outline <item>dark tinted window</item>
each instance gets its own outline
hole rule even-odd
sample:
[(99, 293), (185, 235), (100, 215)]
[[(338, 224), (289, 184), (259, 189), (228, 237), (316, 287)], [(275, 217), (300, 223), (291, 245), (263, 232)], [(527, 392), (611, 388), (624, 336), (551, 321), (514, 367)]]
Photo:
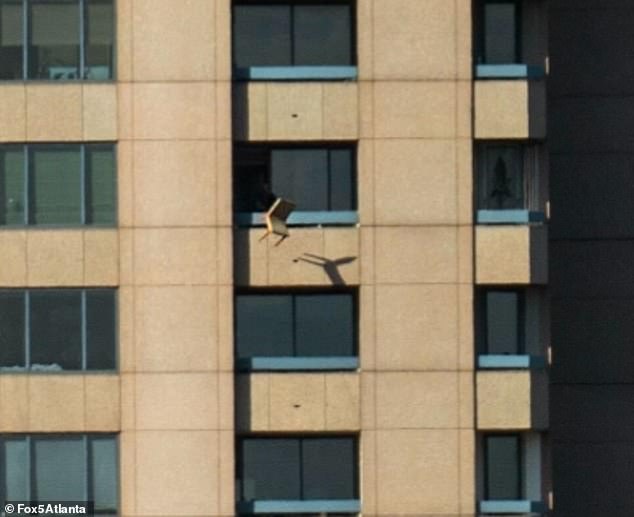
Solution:
[(116, 158), (113, 144), (37, 144), (33, 145), (0, 145), (0, 225), (64, 225), (68, 226), (85, 225), (114, 225), (116, 220)]
[(28, 291), (14, 290), (0, 290), (0, 368), (10, 369), (23, 368), (39, 371), (82, 370), (110, 370), (116, 368), (116, 300), (115, 291), (111, 289), (77, 290), (73, 289), (56, 290), (41, 289)]
[(522, 146), (513, 144), (482, 144), (477, 148), (478, 204), (478, 209), (526, 209), (524, 168)]
[(289, 147), (237, 146), (235, 150), (235, 209), (239, 212), (266, 211), (277, 196), (296, 202), (296, 211), (321, 211), (352, 210), (356, 209), (355, 168), (354, 150), (350, 147)]
[(237, 354), (239, 358), (258, 357), (295, 356), (302, 357), (355, 356), (355, 296), (351, 293), (307, 294), (263, 294), (240, 294), (236, 296), (236, 334)]
[(357, 457), (355, 440), (351, 437), (338, 437), (336, 438), (245, 438), (239, 444), (239, 457), (240, 497), (241, 501), (282, 499), (299, 500), (328, 499), (357, 499)]
[(23, 46), (24, 42), (23, 27), (23, 17), (22, 0), (3, 0), (0, 4), (0, 79), (22, 79), (23, 75)]
[(85, 0), (85, 38), (84, 43), (85, 65), (85, 79), (102, 80), (113, 78), (114, 62), (114, 9), (112, 0)]
[(353, 36), (353, 5), (348, 1), (300, 2), (239, 2), (234, 5), (233, 18), (234, 65), (239, 68), (254, 66), (345, 66), (352, 65), (354, 61)]
[(484, 37), (484, 62), (490, 64), (509, 64), (518, 62), (520, 58), (519, 41), (519, 7), (516, 1), (485, 0), (483, 25)]
[(485, 450), (486, 488), (486, 500), (517, 500), (522, 499), (521, 481), (521, 444), (519, 435), (490, 435), (485, 437)]
[(524, 293), (520, 291), (508, 290), (485, 290), (480, 293), (483, 312), (483, 328), (484, 352), (488, 354), (518, 354), (523, 353), (524, 343)]

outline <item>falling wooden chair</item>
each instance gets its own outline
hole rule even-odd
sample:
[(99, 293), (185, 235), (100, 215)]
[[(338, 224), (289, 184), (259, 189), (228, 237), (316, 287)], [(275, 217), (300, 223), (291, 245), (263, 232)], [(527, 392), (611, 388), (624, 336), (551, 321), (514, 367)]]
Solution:
[(267, 228), (266, 232), (260, 239), (260, 241), (266, 238), (268, 235), (273, 234), (277, 235), (281, 237), (279, 241), (274, 244), (277, 246), (285, 239), (289, 236), (289, 232), (286, 222), (289, 216), (296, 206), (294, 202), (281, 198), (277, 198), (266, 213), (265, 216), (265, 221)]

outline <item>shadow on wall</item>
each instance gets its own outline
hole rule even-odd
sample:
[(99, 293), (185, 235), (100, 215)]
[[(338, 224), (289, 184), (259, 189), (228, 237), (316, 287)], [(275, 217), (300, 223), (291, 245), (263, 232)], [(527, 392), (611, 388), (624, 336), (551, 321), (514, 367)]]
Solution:
[(304, 253), (303, 255), (293, 260), (293, 262), (297, 262), (301, 261), (310, 264), (318, 266), (323, 268), (330, 281), (334, 285), (346, 285), (345, 281), (342, 277), (338, 269), (339, 265), (344, 265), (352, 262), (356, 260), (356, 257), (352, 256), (344, 257), (334, 260), (309, 253)]

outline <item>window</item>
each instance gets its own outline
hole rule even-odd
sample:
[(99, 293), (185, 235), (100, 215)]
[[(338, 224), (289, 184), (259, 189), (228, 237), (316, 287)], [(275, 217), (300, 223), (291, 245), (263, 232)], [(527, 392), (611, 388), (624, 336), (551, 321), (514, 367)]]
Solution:
[[(349, 145), (309, 146), (294, 146), (290, 147), (278, 146), (242, 145), (235, 148), (235, 184), (235, 209), (238, 213), (263, 212), (268, 210), (275, 198), (280, 197), (293, 201), (297, 207), (289, 222), (294, 223), (356, 223), (356, 217), (350, 217), (356, 209), (356, 160), (354, 148)], [(331, 217), (321, 217), (315, 212), (329, 212)]]
[(484, 0), (482, 7), (481, 20), (481, 34), (479, 62), (486, 64), (512, 64), (521, 62), (520, 5), (517, 0)]
[[(238, 494), (240, 503), (249, 503), (271, 501), (302, 501), (308, 503), (312, 501), (322, 501), (324, 506), (310, 510), (306, 513), (328, 511), (335, 513), (358, 513), (358, 475), (356, 438), (348, 436), (343, 437), (292, 437), (276, 438), (262, 437), (244, 438), (238, 442)], [(275, 514), (276, 510), (260, 512), (257, 504), (239, 504), (240, 513), (256, 513)]]
[(115, 224), (116, 216), (115, 152), (113, 144), (30, 144), (26, 145), (0, 145), (0, 225), (54, 225), (73, 226), (80, 225), (111, 226)]
[[(342, 361), (337, 359), (356, 357), (356, 295), (351, 292), (328, 293), (324, 292), (288, 293), (278, 292), (251, 292), (237, 294), (235, 307), (236, 313), (236, 345), (238, 361), (244, 364), (245, 360), (252, 360), (256, 358), (301, 358), (305, 359), (332, 358), (332, 366), (338, 366), (345, 369), (356, 368), (356, 361)], [(312, 364), (317, 368), (327, 368), (326, 362), (305, 360), (303, 361), (270, 361), (269, 365), (277, 365), (282, 369), (282, 365), (289, 364), (310, 369)], [(246, 361), (253, 368), (256, 361)]]
[(118, 504), (118, 489), (117, 443), (116, 436), (105, 434), (50, 435), (46, 434), (34, 434), (30, 435), (0, 435), (0, 501), (77, 501), (94, 502), (95, 515), (116, 515)]
[(52, 372), (59, 371), (112, 370), (116, 368), (115, 348), (116, 336), (115, 291), (111, 289), (47, 289), (17, 290), (0, 290), (0, 371), (41, 371)]
[(481, 335), (482, 349), (485, 354), (500, 355), (516, 355), (524, 353), (525, 319), (525, 305), (524, 292), (520, 290), (504, 289), (487, 289), (480, 292), (481, 316)]
[(0, 79), (7, 80), (37, 79), (42, 80), (112, 80), (114, 67), (114, 21), (113, 0), (3, 0), (0, 5)]
[(503, 435), (491, 435), (485, 436), (485, 499), (490, 500), (518, 500), (523, 499), (522, 494), (521, 449), (520, 436), (516, 434), (505, 434)]
[(477, 195), (478, 223), (516, 223), (543, 222), (544, 218), (542, 196), (540, 192), (539, 172), (540, 150), (537, 145), (506, 142), (482, 142), (476, 146)]
[(250, 0), (244, 0), (233, 3), (233, 53), (234, 67), (240, 71), (254, 67), (351, 67), (355, 65), (354, 32), (354, 10), (352, 1), (338, 0), (313, 1), (307, 0), (262, 2)]

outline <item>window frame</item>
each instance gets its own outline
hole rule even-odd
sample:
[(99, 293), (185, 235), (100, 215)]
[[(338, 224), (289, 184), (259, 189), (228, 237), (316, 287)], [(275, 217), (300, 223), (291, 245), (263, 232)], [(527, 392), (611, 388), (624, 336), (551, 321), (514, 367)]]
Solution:
[[(358, 150), (356, 142), (279, 142), (271, 143), (265, 142), (235, 143), (233, 147), (233, 212), (235, 222), (240, 226), (265, 226), (264, 215), (265, 211), (238, 211), (237, 202), (241, 177), (238, 170), (241, 165), (239, 157), (240, 153), (259, 153), (266, 154), (266, 163), (261, 164), (266, 168), (267, 181), (271, 184), (272, 180), (272, 160), (273, 152), (277, 150), (289, 151), (294, 150), (322, 150), (328, 152), (328, 160), (330, 164), (330, 151), (345, 150), (350, 151), (351, 169), (351, 176), (350, 209), (344, 210), (301, 210), (301, 207), (291, 213), (287, 222), (288, 226), (337, 225), (352, 226), (358, 223)], [(332, 173), (330, 169), (326, 171), (328, 188), (328, 203), (331, 204), (332, 188)]]
[[(231, 8), (231, 18), (232, 50), (231, 54), (232, 72), (234, 80), (347, 80), (356, 79), (357, 75), (358, 52), (357, 47), (357, 6), (355, 0), (268, 0), (263, 3), (261, 0), (233, 0)], [(237, 66), (235, 57), (235, 38), (239, 36), (236, 28), (234, 10), (236, 6), (248, 6), (251, 5), (265, 6), (270, 5), (282, 5), (290, 7), (290, 45), (291, 65), (250, 65), (241, 67)], [(312, 5), (318, 6), (333, 5), (344, 5), (349, 6), (351, 14), (350, 19), (349, 36), (350, 54), (349, 65), (299, 65), (295, 63), (295, 31), (294, 14), (295, 6), (310, 6)]]
[[(10, 148), (21, 149), (22, 156), (23, 208), (23, 223), (0, 224), (0, 229), (7, 228), (80, 228), (84, 229), (113, 228), (118, 227), (118, 150), (116, 142), (36, 142), (34, 143), (7, 143), (0, 144), (0, 151)], [(78, 147), (80, 164), (78, 189), (80, 193), (80, 221), (76, 223), (34, 223), (32, 211), (35, 201), (31, 195), (31, 185), (34, 172), (32, 161), (32, 153), (38, 150), (52, 150)], [(113, 205), (112, 222), (106, 223), (99, 223), (87, 222), (89, 210), (88, 201), (88, 181), (87, 150), (101, 148), (111, 150), (113, 162), (112, 180), (113, 198)]]
[(120, 448), (118, 434), (106, 432), (92, 432), (88, 433), (20, 433), (14, 434), (0, 433), (0, 501), (7, 496), (4, 492), (4, 486), (1, 482), (7, 467), (2, 445), (7, 440), (23, 440), (27, 449), (26, 466), (27, 479), (25, 489), (27, 496), (26, 501), (33, 501), (33, 480), (36, 467), (36, 456), (33, 452), (35, 440), (76, 440), (81, 439), (83, 443), (83, 459), (86, 470), (86, 476), (84, 480), (84, 486), (85, 502), (94, 503), (94, 482), (91, 469), (92, 459), (89, 452), (91, 440), (106, 439), (111, 439), (115, 449), (115, 472), (116, 508), (101, 511), (94, 509), (94, 516), (118, 515), (121, 506), (120, 475)]
[[(118, 289), (110, 287), (78, 288), (57, 287), (53, 288), (38, 288), (22, 289), (4, 288), (0, 289), (0, 293), (9, 292), (24, 294), (24, 342), (22, 346), (24, 361), (24, 367), (10, 367), (0, 365), (0, 375), (22, 374), (73, 375), (90, 373), (91, 374), (110, 374), (118, 372), (119, 368), (119, 300)], [(81, 313), (80, 317), (81, 335), (81, 355), (80, 359), (81, 369), (63, 369), (58, 370), (48, 369), (33, 369), (31, 361), (31, 336), (32, 330), (30, 324), (31, 317), (30, 296), (34, 292), (79, 292), (81, 296)], [(112, 293), (113, 297), (114, 326), (113, 330), (114, 346), (113, 354), (114, 364), (113, 369), (92, 369), (87, 366), (89, 356), (87, 314), (88, 306), (86, 293), (90, 291), (107, 291)]]
[(117, 81), (117, 0), (107, 0), (111, 3), (113, 12), (111, 29), (112, 43), (110, 78), (94, 78), (86, 77), (89, 68), (86, 63), (86, 50), (88, 38), (88, 10), (85, 3), (91, 0), (76, 0), (78, 8), (78, 26), (79, 43), (78, 70), (81, 76), (73, 78), (68, 77), (59, 79), (38, 77), (34, 78), (29, 77), (32, 30), (32, 23), (31, 8), (34, 0), (20, 0), (22, 11), (22, 35), (21, 40), (22, 50), (21, 63), (22, 73), (20, 78), (0, 78), (0, 83), (5, 82), (20, 81), (54, 83), (73, 83), (79, 81), (83, 81), (97, 83), (102, 82), (111, 83)]
[[(246, 357), (239, 356), (238, 345), (238, 322), (237, 309), (234, 313), (234, 355), (236, 363), (236, 368), (240, 371), (322, 371), (326, 370), (341, 371), (356, 370), (359, 366), (359, 291), (355, 288), (307, 289), (280, 289), (260, 288), (254, 289), (241, 286), (234, 291), (234, 306), (237, 306), (237, 296), (247, 296), (251, 295), (262, 296), (270, 295), (277, 296), (289, 296), (294, 300), (297, 296), (324, 295), (334, 295), (341, 294), (350, 296), (352, 301), (352, 337), (353, 355), (347, 356), (333, 356), (329, 355), (317, 356), (304, 356), (300, 355), (284, 356), (276, 356), (262, 355)], [(291, 322), (293, 330), (293, 340), (296, 340), (296, 328), (297, 324), (295, 320)], [(293, 342), (293, 347), (296, 351), (297, 344)]]

